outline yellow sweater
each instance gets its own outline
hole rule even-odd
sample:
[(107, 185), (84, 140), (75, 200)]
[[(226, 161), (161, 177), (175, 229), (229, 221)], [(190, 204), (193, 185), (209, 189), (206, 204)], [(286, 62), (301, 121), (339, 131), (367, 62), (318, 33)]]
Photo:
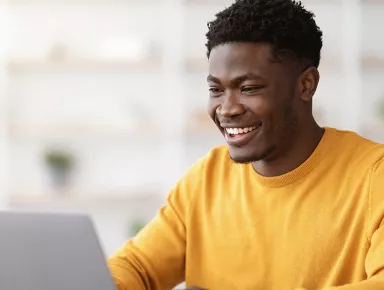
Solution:
[(158, 289), (170, 289), (186, 279), (187, 285), (208, 289), (275, 290), (315, 289), (340, 290), (375, 290), (384, 289), (384, 175), (384, 146), (366, 140), (354, 133), (327, 128), (319, 145), (307, 161), (293, 171), (278, 177), (262, 177), (255, 172), (251, 164), (235, 164), (231, 161), (226, 146), (215, 148), (204, 158), (194, 165), (170, 192), (167, 205), (160, 210), (156, 218), (136, 237), (128, 242), (108, 261), (112, 275), (121, 290)]

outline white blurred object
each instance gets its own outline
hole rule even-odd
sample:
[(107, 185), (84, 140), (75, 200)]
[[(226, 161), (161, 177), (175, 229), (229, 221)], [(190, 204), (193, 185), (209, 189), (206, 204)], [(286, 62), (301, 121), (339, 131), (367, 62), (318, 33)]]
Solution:
[(48, 56), (50, 61), (65, 61), (68, 57), (68, 48), (66, 44), (61, 42), (56, 42), (52, 47)]
[(97, 56), (102, 59), (109, 60), (124, 60), (135, 61), (142, 60), (148, 56), (149, 52), (149, 45), (139, 38), (134, 37), (124, 38), (113, 38), (108, 40), (101, 44)]
[(7, 83), (8, 80), (6, 72), (6, 59), (8, 55), (8, 51), (9, 35), (7, 30), (9, 18), (8, 9), (6, 1), (0, 0), (0, 37), (2, 45), (0, 47), (0, 210), (7, 207), (9, 186), (8, 173), (9, 166), (8, 159), (9, 154), (8, 152), (9, 148), (8, 115)]

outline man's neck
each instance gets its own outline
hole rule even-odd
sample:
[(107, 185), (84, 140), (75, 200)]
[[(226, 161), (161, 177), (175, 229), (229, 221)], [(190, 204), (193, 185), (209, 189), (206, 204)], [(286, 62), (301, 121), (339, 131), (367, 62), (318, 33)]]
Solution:
[(312, 126), (305, 129), (299, 132), (297, 136), (294, 137), (295, 141), (286, 152), (286, 153), (272, 160), (265, 160), (257, 161), (252, 163), (253, 167), (256, 171), (258, 173), (263, 176), (269, 177), (282, 175), (291, 171), (298, 167), (307, 160), (316, 148), (320, 141), (323, 135), (325, 130), (322, 128), (314, 121)]

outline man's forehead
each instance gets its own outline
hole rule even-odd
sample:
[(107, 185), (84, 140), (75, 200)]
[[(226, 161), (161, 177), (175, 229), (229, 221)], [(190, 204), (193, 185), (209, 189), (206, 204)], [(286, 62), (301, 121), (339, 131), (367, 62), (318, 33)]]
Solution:
[(256, 59), (260, 58), (263, 59), (272, 57), (272, 50), (271, 45), (263, 43), (234, 42), (232, 43), (228, 43), (222, 44), (213, 48), (210, 54), (209, 61), (217, 59), (217, 58), (224, 59), (230, 58), (235, 59)]
[(234, 43), (218, 46), (212, 50), (209, 60), (209, 75), (219, 79), (224, 78), (229, 79), (233, 79), (245, 76), (249, 76), (249, 78), (262, 78), (266, 71), (270, 69), (269, 67), (275, 65), (271, 60), (272, 56), (270, 47), (262, 44)]
[(296, 74), (297, 59), (289, 57), (283, 57), (283, 59), (278, 59), (274, 53), (273, 47), (269, 44), (261, 43), (240, 43), (229, 43), (215, 47), (211, 52), (208, 63), (208, 74), (219, 79), (224, 78), (228, 80), (236, 78), (245, 75), (252, 75), (257, 76), (263, 79), (270, 79), (274, 78), (285, 77), (289, 74)]

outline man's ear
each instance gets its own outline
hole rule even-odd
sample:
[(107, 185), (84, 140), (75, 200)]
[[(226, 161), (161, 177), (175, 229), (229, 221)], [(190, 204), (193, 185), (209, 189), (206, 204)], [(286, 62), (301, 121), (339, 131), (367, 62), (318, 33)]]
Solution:
[(320, 77), (319, 73), (316, 67), (309, 67), (303, 72), (302, 73), (299, 78), (299, 88), (300, 96), (302, 101), (307, 102), (311, 101), (317, 89)]

